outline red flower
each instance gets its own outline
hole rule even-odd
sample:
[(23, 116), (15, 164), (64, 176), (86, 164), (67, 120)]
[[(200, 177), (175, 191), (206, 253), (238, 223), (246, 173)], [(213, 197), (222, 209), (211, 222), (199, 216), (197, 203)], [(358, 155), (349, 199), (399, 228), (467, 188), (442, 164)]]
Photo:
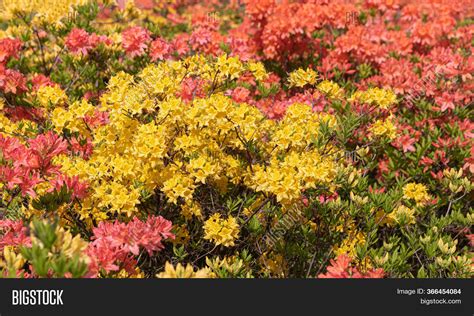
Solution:
[(22, 42), (17, 39), (5, 38), (4, 39), (0, 39), (0, 64), (2, 63), (6, 63), (10, 57), (18, 57), (18, 53), (20, 50), (22, 46)]
[(90, 50), (94, 48), (100, 43), (104, 43), (108, 45), (112, 44), (111, 39), (104, 35), (98, 35), (94, 33), (90, 34), (85, 31), (85, 30), (77, 28), (73, 28), (68, 35), (65, 42), (66, 46), (71, 52), (76, 53), (81, 53), (86, 56)]
[(396, 148), (403, 149), (403, 152), (413, 152), (415, 151), (415, 147), (412, 145), (417, 141), (408, 135), (403, 135), (392, 142), (392, 143)]
[(7, 184), (7, 188), (11, 190), (15, 187), (15, 185), (23, 183), (22, 182), (20, 176), (19, 178), (18, 170), (19, 169), (15, 170), (12, 168), (4, 166), (0, 166), (0, 178), (2, 182)]
[(67, 142), (56, 134), (50, 131), (45, 134), (42, 134), (33, 139), (29, 140), (30, 150), (37, 155), (45, 159), (52, 159), (53, 157), (66, 152), (67, 150)]
[(330, 259), (330, 264), (327, 268), (327, 273), (325, 274), (321, 274), (317, 277), (319, 278), (348, 278), (349, 276), (348, 270), (350, 265), (351, 259), (346, 255), (341, 255), (335, 259)]
[(190, 101), (197, 97), (198, 98), (203, 98), (205, 95), (203, 88), (204, 82), (202, 79), (196, 79), (189, 77), (184, 80), (183, 81), (181, 85), (181, 93), (179, 94), (182, 100), (186, 101)]
[(112, 45), (113, 43), (113, 41), (111, 39), (104, 35), (98, 35), (94, 33), (92, 33), (89, 37), (89, 42), (91, 45), (91, 46), (95, 47), (101, 43), (103, 43), (106, 45)]
[(330, 259), (330, 264), (327, 268), (327, 272), (319, 275), (318, 278), (383, 278), (385, 274), (382, 268), (369, 270), (365, 273), (361, 273), (356, 267), (351, 267), (351, 260), (349, 256), (344, 254), (339, 256), (335, 259)]
[(15, 94), (23, 92), (27, 90), (26, 83), (26, 78), (19, 72), (15, 70), (9, 69), (5, 69), (1, 63), (0, 66), (0, 91), (2, 90), (6, 93), (11, 93)]
[(127, 29), (122, 32), (122, 45), (126, 52), (128, 54), (132, 57), (139, 56), (143, 55), (147, 47), (149, 42), (151, 41), (150, 32), (146, 29), (139, 26), (134, 26), (136, 27), (131, 27)]
[(241, 103), (242, 102), (247, 102), (249, 98), (250, 92), (249, 90), (243, 87), (236, 87), (232, 92), (231, 96), (234, 101), (237, 102)]
[(89, 159), (92, 154), (93, 150), (93, 146), (92, 142), (90, 138), (82, 139), (78, 139), (77, 137), (73, 137), (70, 141), (70, 145), (71, 145), (70, 149), (73, 154), (76, 155), (80, 156), (85, 159)]
[(164, 40), (160, 38), (158, 38), (152, 42), (150, 48), (150, 52), (151, 60), (153, 61), (160, 60), (168, 59), (171, 53), (171, 46)]
[(437, 96), (435, 99), (436, 104), (440, 105), (440, 110), (443, 112), (449, 109), (455, 110), (454, 100), (454, 96), (449, 93), (445, 91), (446, 92), (443, 92), (441, 96)]
[(212, 38), (212, 33), (208, 28), (204, 27), (198, 27), (197, 29), (192, 32), (194, 33), (192, 33), (189, 41), (192, 46), (193, 49), (196, 50), (207, 45), (211, 42)]
[(34, 189), (35, 186), (43, 181), (36, 172), (31, 173), (27, 173), (25, 172), (21, 177), (21, 182), (19, 185), (21, 191), (23, 196), (30, 196), (34, 199), (37, 195)]
[(27, 232), (28, 231), (21, 220), (17, 221), (10, 220), (9, 218), (5, 220), (0, 220), (0, 251), (3, 251), (4, 246), (16, 246), (20, 245), (29, 246), (31, 242)]
[(82, 29), (76, 28), (75, 28), (71, 30), (71, 31), (68, 35), (65, 42), (66, 46), (71, 52), (76, 53), (82, 53), (83, 55), (87, 55), (88, 51), (89, 50), (93, 48), (89, 40), (89, 33)]
[(23, 165), (25, 165), (31, 169), (38, 169), (45, 175), (49, 175), (58, 172), (59, 168), (52, 164), (52, 158), (60, 154), (67, 152), (67, 142), (51, 131), (45, 134), (42, 134), (33, 139), (28, 140), (30, 147), (26, 157), (21, 160)]
[(173, 49), (177, 52), (180, 57), (188, 53), (190, 49), (188, 44), (189, 36), (189, 35), (184, 33), (178, 35), (173, 39), (172, 43)]
[(470, 153), (470, 157), (466, 158), (465, 163), (463, 167), (464, 170), (468, 170), (470, 173), (474, 174), (474, 147), (471, 147)]
[(373, 188), (370, 184), (369, 188), (369, 192), (372, 193), (378, 194), (383, 193), (384, 193), (386, 189), (385, 187), (377, 188)]
[(85, 123), (90, 127), (93, 128), (107, 124), (109, 121), (109, 116), (108, 112), (97, 110), (96, 109), (94, 113), (91, 117), (91, 115), (86, 115), (84, 118)]
[(94, 235), (87, 251), (92, 260), (90, 269), (95, 270), (103, 269), (107, 271), (115, 271), (119, 269), (119, 264), (123, 269), (124, 266), (133, 267), (131, 254), (138, 255), (141, 247), (151, 254), (164, 248), (162, 241), (169, 238), (173, 239), (176, 237), (171, 233), (172, 223), (160, 216), (151, 216), (144, 222), (135, 217), (128, 223), (121, 223), (117, 221), (115, 223), (101, 222), (93, 231)]
[(436, 39), (439, 34), (440, 29), (439, 28), (437, 24), (431, 22), (427, 23), (422, 23), (420, 22), (415, 24), (413, 32), (413, 42), (419, 44), (423, 45), (432, 46), (436, 44)]
[(44, 86), (53, 86), (57, 84), (53, 82), (52, 82), (50, 78), (42, 74), (36, 74), (31, 80), (33, 84), (33, 90), (37, 90), (41, 87)]
[(88, 185), (85, 183), (80, 181), (78, 176), (70, 177), (64, 175), (60, 175), (51, 181), (53, 187), (47, 192), (52, 192), (55, 190), (59, 191), (64, 185), (71, 193), (71, 197), (72, 199), (76, 198), (81, 199), (86, 197), (87, 193)]
[(324, 194), (319, 196), (319, 201), (321, 204), (325, 204), (331, 201), (333, 201), (337, 199), (339, 195), (338, 194), (337, 192), (332, 193), (334, 194), (328, 195), (324, 195)]

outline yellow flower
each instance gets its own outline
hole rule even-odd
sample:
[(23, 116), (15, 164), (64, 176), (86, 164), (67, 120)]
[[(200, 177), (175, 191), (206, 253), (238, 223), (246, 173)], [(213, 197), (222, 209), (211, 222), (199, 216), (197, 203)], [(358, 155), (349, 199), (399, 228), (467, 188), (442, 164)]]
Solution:
[(221, 260), (219, 256), (212, 259), (206, 257), (206, 263), (209, 268), (218, 275), (224, 271), (226, 272), (226, 275), (230, 275), (232, 277), (240, 275), (243, 273), (244, 277), (248, 278), (252, 277), (251, 272), (249, 271), (245, 271), (246, 267), (243, 260), (235, 256), (230, 257), (225, 257)]
[(181, 213), (185, 218), (190, 220), (194, 216), (198, 218), (202, 218), (202, 213), (201, 208), (198, 202), (192, 201), (186, 201), (181, 207)]
[(263, 273), (271, 275), (277, 277), (284, 278), (288, 271), (288, 264), (285, 259), (281, 254), (277, 254), (274, 252), (269, 253), (265, 252), (259, 257), (259, 261), (262, 267)]
[(41, 106), (47, 108), (61, 105), (65, 103), (67, 99), (67, 97), (64, 91), (60, 88), (56, 86), (42, 86), (37, 92), (37, 99)]
[(404, 186), (403, 191), (404, 196), (402, 196), (406, 199), (413, 199), (417, 204), (418, 205), (423, 205), (428, 201), (430, 200), (430, 196), (427, 191), (427, 188), (422, 184), (413, 183), (409, 183)]
[(21, 254), (16, 254), (12, 246), (5, 246), (3, 250), (3, 261), (0, 257), (0, 267), (5, 268), (7, 269), (9, 273), (16, 277), (16, 271), (20, 270), (24, 264), (25, 263), (25, 259), (23, 258)]
[(74, 120), (72, 112), (68, 111), (63, 108), (59, 107), (57, 107), (52, 111), (51, 116), (51, 121), (53, 124), (55, 131), (59, 133), (62, 132), (63, 128), (68, 127), (69, 124)]
[(336, 246), (333, 248), (334, 252), (337, 256), (343, 254), (347, 254), (353, 258), (356, 254), (356, 246), (358, 245), (362, 245), (366, 243), (365, 235), (361, 232), (356, 229), (353, 225), (350, 225), (354, 228), (350, 228), (347, 233), (347, 237), (343, 240), (341, 244)]
[(199, 270), (195, 271), (192, 265), (188, 264), (184, 268), (179, 262), (175, 268), (170, 262), (166, 262), (164, 271), (156, 275), (157, 278), (213, 278), (214, 274), (207, 268), (197, 269)]
[(332, 81), (326, 80), (325, 80), (320, 83), (319, 83), (317, 87), (319, 91), (323, 92), (325, 94), (330, 98), (341, 98), (343, 95), (343, 91), (339, 86), (338, 84)]
[(136, 271), (128, 271), (125, 269), (121, 269), (119, 272), (112, 276), (112, 278), (119, 278), (123, 279), (126, 278), (139, 279), (144, 278), (144, 273), (138, 268), (140, 267), (136, 267), (134, 270)]
[(194, 191), (195, 186), (193, 181), (188, 177), (184, 175), (180, 174), (175, 174), (172, 178), (166, 181), (162, 189), (168, 198), (171, 203), (177, 203), (178, 198), (183, 198), (186, 200), (192, 200), (192, 195)]
[(394, 223), (394, 222), (400, 225), (404, 225), (415, 224), (415, 218), (414, 214), (415, 214), (414, 210), (403, 205), (398, 206), (394, 211), (387, 215), (388, 220), (389, 219), (390, 223)]
[(226, 219), (222, 219), (220, 213), (215, 213), (205, 222), (204, 227), (205, 234), (204, 239), (208, 240), (212, 240), (216, 245), (230, 246), (234, 246), (234, 241), (238, 238), (239, 232), (239, 225), (234, 217), (230, 216)]
[(260, 62), (249, 62), (247, 66), (254, 76), (258, 81), (262, 81), (266, 79), (267, 79), (268, 75), (263, 64)]
[(382, 109), (387, 109), (396, 102), (396, 96), (391, 90), (387, 90), (375, 87), (376, 88), (370, 88), (365, 91), (358, 91), (353, 94), (349, 99), (349, 101), (353, 101), (357, 100), (361, 103), (364, 103), (378, 106)]
[(183, 225), (176, 226), (174, 227), (175, 235), (175, 239), (171, 242), (175, 245), (185, 245), (189, 242), (190, 238), (189, 232), (186, 226), (186, 224), (181, 224)]
[(456, 250), (457, 240), (455, 240), (452, 242), (447, 242), (445, 243), (442, 238), (440, 238), (437, 244), (442, 253), (448, 255), (453, 255)]
[(373, 136), (380, 137), (386, 137), (390, 140), (396, 138), (397, 134), (397, 130), (395, 126), (392, 122), (391, 117), (388, 118), (384, 120), (378, 120), (368, 128), (372, 132)]
[(224, 76), (228, 76), (230, 79), (234, 79), (239, 77), (244, 68), (238, 57), (229, 57), (225, 54), (217, 58), (217, 61), (215, 65), (216, 71), (217, 71)]
[(309, 68), (305, 70), (301, 68), (299, 68), (299, 69), (290, 73), (288, 80), (291, 87), (302, 87), (308, 84), (314, 85), (316, 82), (317, 78), (317, 74), (314, 70), (310, 69)]
[(74, 6), (85, 4), (88, 0), (12, 0), (10, 1), (3, 1), (1, 13), (1, 16), (7, 19), (16, 17), (18, 13), (29, 14), (34, 13), (35, 15), (33, 21), (35, 25), (43, 22), (50, 24), (62, 25), (61, 20), (74, 12)]

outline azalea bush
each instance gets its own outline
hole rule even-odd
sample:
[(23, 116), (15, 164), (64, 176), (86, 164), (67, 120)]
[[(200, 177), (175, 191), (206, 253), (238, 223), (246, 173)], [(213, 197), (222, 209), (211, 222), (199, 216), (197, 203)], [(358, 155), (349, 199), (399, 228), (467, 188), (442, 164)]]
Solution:
[(0, 23), (0, 268), (3, 277), (203, 278), (472, 278), (474, 273), (473, 250), (474, 127), (472, 104), (474, 87), (473, 20), (461, 3), (433, 1), (240, 1), (151, 0), (147, 1), (37, 0), (2, 2)]

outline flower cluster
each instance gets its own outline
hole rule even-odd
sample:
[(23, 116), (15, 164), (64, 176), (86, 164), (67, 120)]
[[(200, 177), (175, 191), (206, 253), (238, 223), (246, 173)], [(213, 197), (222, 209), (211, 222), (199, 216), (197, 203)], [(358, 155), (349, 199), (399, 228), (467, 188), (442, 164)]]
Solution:
[(216, 245), (230, 246), (234, 246), (234, 239), (238, 238), (239, 228), (235, 218), (231, 217), (227, 219), (222, 219), (219, 213), (216, 213), (209, 218), (204, 224), (204, 228), (205, 234), (204, 239), (212, 240)]
[(101, 270), (106, 272), (125, 270), (131, 275), (136, 273), (135, 266), (136, 262), (131, 255), (138, 256), (141, 248), (147, 251), (149, 255), (159, 251), (164, 248), (162, 240), (173, 238), (175, 234), (171, 233), (172, 223), (159, 216), (157, 217), (150, 217), (144, 222), (135, 217), (133, 220), (126, 224), (117, 222), (113, 223), (109, 223), (101, 222), (93, 231), (92, 241), (88, 246), (87, 253), (93, 262), (89, 265), (89, 269), (93, 271), (97, 271)]
[(351, 266), (351, 261), (349, 257), (345, 255), (340, 255), (335, 259), (331, 259), (330, 265), (328, 267), (326, 273), (323, 273), (318, 276), (320, 278), (384, 278), (384, 273), (382, 269), (370, 270), (362, 274), (358, 269)]

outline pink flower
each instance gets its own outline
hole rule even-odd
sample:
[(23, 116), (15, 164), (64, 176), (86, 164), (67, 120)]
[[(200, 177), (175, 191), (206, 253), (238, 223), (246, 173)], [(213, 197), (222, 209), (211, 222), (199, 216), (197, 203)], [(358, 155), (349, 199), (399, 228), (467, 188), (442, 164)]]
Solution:
[(51, 131), (45, 134), (42, 134), (33, 139), (29, 139), (29, 151), (26, 158), (21, 160), (23, 165), (25, 161), (27, 166), (32, 169), (39, 169), (43, 174), (48, 175), (58, 172), (59, 167), (52, 165), (52, 158), (63, 153), (67, 153), (67, 142)]
[(415, 147), (412, 145), (417, 141), (408, 135), (404, 135), (398, 138), (399, 139), (394, 140), (392, 144), (397, 148), (402, 148), (404, 153), (408, 152), (413, 152), (415, 151)]
[(466, 235), (466, 236), (469, 241), (471, 247), (474, 247), (474, 234), (470, 234)]
[(23, 196), (30, 196), (34, 199), (37, 195), (34, 189), (35, 186), (43, 181), (36, 172), (35, 172), (27, 174), (28, 173), (26, 173), (21, 176), (21, 181), (22, 181), (19, 185), (20, 188)]
[(89, 244), (89, 246), (86, 251), (87, 256), (92, 260), (89, 264), (89, 270), (91, 273), (91, 277), (96, 274), (102, 269), (107, 272), (114, 271), (119, 271), (119, 266), (115, 263), (119, 260), (119, 255), (116, 249), (112, 247), (108, 244), (107, 240), (102, 239)]
[(22, 42), (20, 40), (16, 39), (6, 38), (2, 38), (4, 39), (0, 39), (0, 63), (6, 63), (10, 57), (18, 57), (18, 53), (20, 50), (22, 46)]
[(65, 42), (66, 46), (71, 52), (76, 53), (82, 53), (83, 55), (87, 55), (88, 51), (94, 47), (91, 44), (89, 39), (89, 35), (85, 30), (77, 28), (74, 28), (68, 35)]
[(96, 111), (91, 115), (86, 115), (84, 118), (85, 123), (90, 127), (93, 128), (107, 124), (109, 121), (109, 116), (108, 112), (98, 110), (94, 110)]
[(181, 92), (179, 95), (183, 101), (190, 101), (194, 99), (195, 98), (202, 98), (206, 95), (203, 89), (204, 81), (201, 79), (197, 79), (189, 77), (185, 79), (184, 79), (181, 85)]
[(380, 194), (385, 192), (385, 187), (379, 188), (374, 188), (370, 185), (368, 189), (370, 193), (373, 193)]
[(384, 278), (385, 274), (382, 268), (368, 270), (367, 272), (363, 273), (358, 270), (357, 267), (351, 267), (351, 258), (344, 254), (338, 256), (335, 260), (333, 259), (330, 260), (330, 264), (327, 268), (327, 272), (319, 275), (318, 278)]
[(74, 28), (68, 35), (65, 42), (66, 46), (71, 52), (76, 53), (81, 53), (86, 56), (90, 50), (95, 48), (101, 43), (103, 43), (110, 46), (113, 42), (111, 39), (104, 35), (98, 35), (94, 33), (90, 34), (85, 31), (84, 29)]
[(136, 27), (131, 27), (127, 29), (122, 32), (122, 45), (126, 52), (128, 54), (132, 57), (140, 56), (144, 54), (145, 50), (147, 47), (149, 42), (151, 41), (150, 32), (146, 29), (139, 26), (134, 26)]
[(140, 220), (135, 216), (131, 222), (123, 223), (117, 221), (113, 223), (101, 222), (93, 231), (94, 235), (87, 251), (92, 260), (92, 265), (91, 269), (99, 270), (101, 268), (107, 271), (116, 271), (120, 268), (133, 267), (134, 258), (130, 255), (138, 256), (141, 247), (151, 254), (164, 248), (162, 241), (165, 239), (175, 239), (174, 233), (171, 233), (172, 223), (160, 216), (150, 216), (145, 222)]
[(98, 35), (94, 33), (92, 33), (89, 37), (89, 42), (91, 46), (95, 47), (101, 43), (103, 43), (106, 45), (112, 45), (113, 43), (112, 39), (111, 39), (104, 35)]
[(55, 191), (60, 191), (64, 185), (71, 193), (71, 200), (76, 198), (81, 199), (86, 197), (88, 187), (87, 183), (80, 181), (78, 176), (69, 177), (64, 175), (60, 175), (51, 181), (53, 188), (50, 189), (49, 192)]
[(27, 90), (26, 83), (26, 78), (19, 72), (15, 70), (9, 69), (5, 69), (0, 62), (0, 91), (2, 90), (6, 93), (10, 93), (17, 94), (23, 92)]
[(85, 159), (89, 159), (92, 154), (93, 150), (93, 146), (92, 142), (90, 138), (82, 139), (78, 139), (77, 137), (73, 137), (70, 141), (70, 149), (73, 154), (76, 155), (80, 156)]
[(33, 86), (33, 90), (38, 90), (40, 87), (45, 86), (53, 86), (57, 84), (53, 82), (52, 82), (50, 78), (42, 74), (36, 74), (32, 79)]
[[(60, 154), (67, 152), (67, 142), (52, 132), (39, 135), (35, 138), (28, 140), (29, 148), (22, 144), (15, 138), (5, 137), (0, 134), (0, 152), (2, 152), (4, 160), (11, 161), (11, 166), (0, 166), (0, 181), (4, 182), (10, 190), (18, 186), (23, 196), (30, 195), (32, 198), (36, 196), (34, 189), (36, 185), (44, 181), (44, 176), (59, 174), (59, 167), (52, 164), (52, 158)], [(58, 185), (66, 184), (70, 190), (74, 190), (77, 195), (81, 197), (85, 191), (85, 187), (75, 179), (69, 179), (61, 175), (58, 179), (52, 181), (53, 185), (57, 182)]]
[(331, 201), (333, 201), (337, 199), (339, 195), (338, 194), (337, 192), (332, 193), (334, 194), (328, 195), (321, 195), (318, 197), (321, 204), (325, 204)]
[(231, 95), (233, 100), (240, 103), (243, 102), (247, 102), (249, 98), (250, 92), (249, 90), (243, 87), (238, 87), (233, 90)]
[(7, 184), (7, 188), (11, 190), (15, 187), (15, 185), (23, 183), (22, 182), (20, 176), (19, 178), (18, 170), (13, 170), (15, 169), (5, 166), (1, 166), (0, 169), (0, 181)]
[(172, 45), (173, 47), (180, 57), (188, 53), (190, 49), (188, 43), (189, 39), (189, 35), (185, 33), (177, 35), (174, 39), (173, 38)]
[(325, 274), (321, 274), (317, 277), (319, 278), (349, 278), (349, 274), (348, 269), (349, 271), (351, 259), (346, 255), (341, 255), (335, 259), (330, 259), (330, 264), (327, 268), (327, 272)]
[(470, 153), (470, 157), (468, 157), (465, 159), (465, 163), (463, 167), (464, 170), (468, 170), (470, 173), (474, 174), (474, 147), (471, 147)]
[(36, 138), (29, 140), (30, 149), (36, 154), (41, 157), (45, 159), (52, 159), (53, 157), (63, 153), (66, 153), (67, 149), (67, 142), (56, 134), (50, 131), (45, 134), (38, 135)]
[(174, 235), (170, 232), (172, 227), (171, 222), (161, 217), (150, 216), (146, 222), (142, 222), (136, 217), (130, 222), (126, 224), (118, 222), (110, 223), (101, 222), (98, 227), (93, 229), (94, 233), (94, 239), (97, 240), (104, 239), (108, 240), (111, 246), (122, 248), (124, 251), (133, 253), (134, 255), (138, 255), (139, 249), (140, 246), (146, 249), (150, 254), (154, 251), (160, 250), (165, 246), (161, 243), (162, 239), (174, 238)]
[(309, 206), (309, 201), (307, 197), (306, 196), (302, 196), (301, 200), (304, 206), (307, 207)]
[(4, 157), (5, 158), (11, 160), (9, 159), (14, 159), (21, 155), (24, 155), (25, 150), (26, 152), (26, 148), (18, 139), (11, 137), (6, 137), (1, 134), (0, 135), (0, 148)]
[(27, 232), (28, 231), (21, 220), (17, 221), (10, 220), (9, 218), (5, 220), (0, 220), (0, 251), (3, 251), (4, 246), (17, 246), (22, 245), (29, 246), (31, 242)]
[(440, 110), (443, 112), (449, 109), (455, 110), (454, 100), (453, 96), (447, 92), (442, 92), (444, 93), (440, 96), (437, 96), (435, 99), (436, 104), (440, 105)]
[(158, 38), (152, 42), (150, 48), (150, 52), (151, 60), (153, 61), (160, 60), (168, 59), (171, 53), (171, 46), (164, 40), (160, 38)]
[(212, 39), (212, 35), (211, 31), (207, 28), (203, 27), (198, 27), (197, 29), (192, 32), (190, 39), (190, 43), (192, 46), (194, 50), (196, 50), (203, 46), (204, 46), (210, 43)]

